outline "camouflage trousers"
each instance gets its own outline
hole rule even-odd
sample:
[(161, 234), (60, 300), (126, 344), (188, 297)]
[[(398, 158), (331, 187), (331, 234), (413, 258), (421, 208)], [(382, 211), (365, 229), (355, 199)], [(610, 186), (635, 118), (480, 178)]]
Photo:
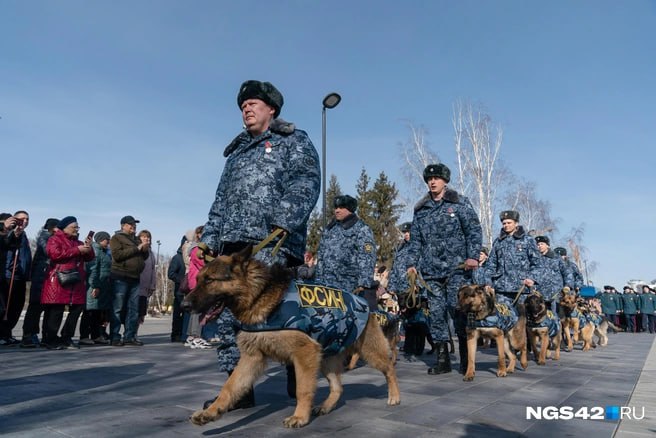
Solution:
[(448, 324), (450, 317), (454, 321), (455, 334), (461, 336), (465, 335), (466, 318), (457, 309), (457, 297), (458, 291), (463, 285), (471, 283), (471, 276), (466, 276), (462, 274), (453, 274), (447, 281), (431, 280), (426, 281), (431, 290), (428, 294), (429, 301), (430, 321), (430, 332), (432, 337), (435, 342), (444, 342), (450, 340)]
[[(236, 339), (238, 332), (237, 328), (239, 325), (232, 313), (226, 307), (217, 320), (217, 335), (221, 340), (217, 348), (218, 364), (220, 371), (231, 373), (235, 368), (240, 358), (239, 350), (236, 343)], [(287, 264), (287, 259), (279, 252), (274, 259), (271, 254), (273, 248), (268, 247), (263, 249), (253, 257), (268, 264), (276, 263)]]

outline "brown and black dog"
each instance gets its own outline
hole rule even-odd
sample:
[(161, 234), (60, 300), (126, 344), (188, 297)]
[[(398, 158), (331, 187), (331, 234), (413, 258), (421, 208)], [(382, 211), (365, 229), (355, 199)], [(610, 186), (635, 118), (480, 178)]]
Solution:
[[(398, 343), (400, 339), (399, 328), (399, 319), (393, 315), (386, 312), (375, 312), (372, 313), (380, 325), (386, 339), (389, 344), (392, 355), (392, 359), (393, 363), (396, 363), (398, 356)], [(354, 352), (347, 367), (348, 370), (352, 370), (355, 368), (360, 357), (359, 353)]]
[[(530, 344), (535, 356), (538, 365), (545, 365), (547, 356), (551, 356), (550, 345), (553, 346), (554, 355), (553, 360), (560, 360), (561, 330), (561, 325), (558, 316), (548, 309), (542, 295), (537, 293), (531, 293), (526, 299), (524, 305), (526, 310), (528, 337), (529, 335)], [(540, 340), (540, 349), (537, 348), (537, 343), (538, 337)]]
[[(528, 365), (527, 354), (526, 317), (521, 305), (518, 311), (513, 308), (511, 301), (503, 302), (503, 297), (499, 297), (499, 303), (495, 297), (494, 290), (490, 287), (478, 285), (465, 285), (459, 290), (458, 299), (460, 310), (467, 315), (468, 322), (466, 330), (467, 334), (468, 362), (463, 381), (473, 381), (475, 373), (475, 360), (478, 336), (495, 339), (498, 353), (498, 377), (505, 377), (507, 373), (513, 373), (516, 365), (516, 351), (520, 351), (520, 364), (525, 370)], [(506, 356), (510, 362), (506, 365)]]
[[(196, 425), (202, 425), (218, 419), (234, 405), (248, 390), (265, 370), (268, 359), (295, 365), (297, 407), (292, 415), (282, 422), (287, 427), (298, 428), (308, 424), (311, 414), (320, 415), (326, 414), (333, 410), (342, 393), (341, 376), (346, 355), (357, 352), (369, 365), (381, 371), (385, 376), (388, 387), (387, 405), (399, 405), (400, 397), (396, 373), (389, 345), (378, 322), (373, 315), (366, 315), (366, 305), (363, 330), (351, 346), (333, 355), (323, 355), (321, 344), (301, 330), (290, 330), (246, 331), (243, 326), (237, 337), (237, 342), (240, 352), (240, 360), (213, 403), (206, 409), (196, 411), (189, 420)], [(187, 308), (202, 312), (223, 306), (229, 308), (237, 320), (246, 326), (262, 324), (276, 311), (286, 295), (292, 281), (289, 271), (278, 265), (268, 266), (252, 257), (252, 247), (247, 247), (243, 251), (227, 256), (221, 256), (206, 265), (198, 274), (196, 288), (187, 295), (183, 304)], [(312, 408), (319, 369), (329, 381), (330, 389), (328, 397), (319, 407)], [(315, 301), (327, 302), (328, 298), (340, 304), (351, 298), (333, 289), (331, 293), (340, 293), (329, 298), (327, 294)]]
[(565, 350), (569, 352), (573, 350), (573, 344), (578, 343), (580, 338), (583, 342), (583, 346), (582, 351), (587, 351), (596, 346), (592, 340), (592, 336), (594, 332), (594, 324), (588, 321), (583, 315), (579, 307), (583, 301), (576, 292), (567, 287), (565, 287), (561, 290), (559, 304), (560, 308), (559, 312), (559, 316), (561, 320), (562, 330), (567, 344)]

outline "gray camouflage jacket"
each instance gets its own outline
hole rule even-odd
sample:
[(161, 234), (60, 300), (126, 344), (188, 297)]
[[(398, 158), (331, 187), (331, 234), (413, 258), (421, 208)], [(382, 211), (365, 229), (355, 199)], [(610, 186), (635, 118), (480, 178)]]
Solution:
[(222, 244), (228, 242), (259, 243), (276, 227), (282, 228), (289, 233), (280, 251), (302, 261), (306, 243), (307, 222), (320, 194), (321, 183), (319, 160), (317, 152), (305, 131), (295, 129), (295, 125), (278, 118), (274, 120), (267, 131), (254, 138), (246, 131), (242, 131), (226, 148), (223, 155), (227, 158), (201, 240), (214, 251), (219, 252)]
[[(494, 241), (490, 252), (490, 256), (485, 265), (485, 272), (486, 282), (492, 285), (497, 292), (517, 292), (522, 286), (523, 280), (528, 278), (534, 280), (536, 283), (540, 281), (542, 268), (540, 262), (541, 257), (534, 239), (525, 232), (521, 224), (511, 236), (502, 230), (498, 238)], [(524, 292), (529, 294), (529, 289)]]
[(543, 267), (539, 275), (538, 280), (539, 285), (537, 289), (540, 291), (547, 301), (553, 300), (557, 298), (560, 292), (565, 285), (570, 286), (573, 284), (573, 278), (569, 269), (563, 259), (552, 250), (550, 249), (545, 255), (541, 255), (540, 260)]
[(461, 264), (467, 259), (473, 259), (478, 260), (482, 244), (482, 232), (479, 219), (468, 198), (459, 194), (453, 190), (447, 189), (441, 201), (434, 202), (428, 193), (415, 207), (411, 231), (409, 255), (410, 265), (416, 267), (425, 280), (438, 279), (449, 277), (457, 266)]
[(403, 292), (409, 288), (409, 284), (407, 278), (407, 270), (411, 263), (409, 256), (410, 255), (409, 251), (410, 247), (409, 243), (404, 240), (397, 248), (394, 258), (393, 264), (389, 278), (387, 289), (398, 294)]
[(352, 292), (359, 287), (370, 288), (374, 286), (373, 276), (376, 262), (376, 248), (372, 231), (357, 215), (353, 214), (340, 222), (334, 220), (329, 223), (321, 238), (318, 253), (315, 274), (315, 281), (325, 285), (336, 287), (347, 292)]

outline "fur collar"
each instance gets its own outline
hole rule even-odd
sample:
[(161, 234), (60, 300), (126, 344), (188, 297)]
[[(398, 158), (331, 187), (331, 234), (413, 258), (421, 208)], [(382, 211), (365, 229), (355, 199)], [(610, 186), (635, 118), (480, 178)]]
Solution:
[(276, 118), (271, 123), (268, 130), (261, 135), (255, 138), (253, 138), (249, 132), (245, 130), (238, 134), (225, 149), (223, 154), (226, 158), (241, 145), (260, 141), (270, 137), (272, 132), (283, 136), (287, 136), (291, 134), (295, 131), (295, 124), (284, 120), (280, 118)]
[[(458, 193), (454, 190), (447, 188), (442, 199), (442, 201), (453, 203), (459, 203), (459, 197)], [(428, 201), (432, 201), (432, 198), (429, 192), (426, 195), (421, 198), (415, 206), (414, 211), (417, 211), (424, 207)]]
[(343, 229), (349, 229), (355, 225), (359, 219), (359, 218), (356, 214), (352, 213), (351, 215), (347, 216), (344, 220), (340, 221), (336, 221), (338, 220), (334, 219), (329, 223), (327, 227), (328, 229), (332, 229), (335, 225), (339, 224)]
[(526, 234), (526, 232), (523, 227), (522, 225), (518, 225), (518, 226), (515, 232), (511, 235), (507, 234), (502, 228), (499, 236), (499, 240), (503, 240), (508, 237), (511, 236), (517, 240), (523, 239)]

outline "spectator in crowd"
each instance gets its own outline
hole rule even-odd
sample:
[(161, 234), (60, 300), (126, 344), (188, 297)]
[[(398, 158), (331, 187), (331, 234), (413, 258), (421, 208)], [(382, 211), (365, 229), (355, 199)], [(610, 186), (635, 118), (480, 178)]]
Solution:
[(32, 263), (29, 303), (24, 317), (23, 326), (23, 334), (20, 346), (22, 348), (36, 348), (40, 343), (38, 335), (40, 331), (40, 322), (43, 311), (41, 304), (41, 294), (46, 272), (49, 262), (46, 252), (46, 248), (47, 242), (54, 231), (59, 220), (54, 218), (49, 218), (39, 232), (36, 238), (36, 248)]
[[(74, 216), (66, 216), (59, 221), (54, 233), (47, 242), (46, 252), (50, 261), (41, 295), (41, 302), (44, 308), (45, 344), (48, 349), (79, 348), (72, 340), (75, 333), (78, 320), (86, 301), (86, 276), (85, 263), (94, 259), (94, 252), (91, 246), (91, 239), (87, 238), (85, 242), (78, 240), (79, 232), (79, 226), (77, 220)], [(63, 317), (66, 306), (68, 306), (68, 314), (60, 332), (61, 337), (57, 336)]]
[(4, 280), (0, 285), (0, 300), (4, 305), (4, 313), (0, 317), (0, 346), (12, 346), (17, 345), (21, 342), (12, 336), (12, 331), (18, 322), (25, 302), (26, 284), (30, 280), (32, 257), (29, 240), (24, 230), (29, 226), (29, 214), (22, 209), (5, 221), (8, 230), (7, 239), (7, 247), (4, 254), (5, 262), (0, 268), (4, 271)]
[(108, 232), (102, 231), (95, 233), (92, 245), (95, 256), (93, 260), (86, 263), (87, 278), (86, 307), (82, 315), (80, 326), (80, 345), (92, 345), (96, 344), (103, 345), (109, 344), (109, 339), (104, 336), (103, 324), (107, 322), (112, 308), (112, 292), (110, 276), (111, 272), (112, 259), (108, 251), (110, 236)]
[[(196, 284), (196, 277), (202, 266), (202, 261), (199, 257), (197, 248), (205, 226), (197, 226), (192, 233), (188, 232), (186, 236), (187, 240), (183, 246), (183, 259), (185, 263), (185, 270), (187, 278), (187, 292), (193, 289)], [(185, 323), (183, 325), (183, 332), (185, 335), (185, 341), (184, 346), (194, 349), (208, 349), (212, 347), (206, 340), (202, 338), (201, 315), (195, 312), (184, 314)]]
[(152, 236), (148, 230), (141, 230), (137, 236), (142, 244), (147, 245), (149, 249), (149, 256), (145, 261), (144, 268), (140, 275), (139, 286), (139, 299), (138, 310), (139, 319), (137, 329), (138, 330), (139, 325), (143, 324), (147, 313), (149, 299), (156, 290), (157, 276), (156, 268), (157, 264), (156, 256), (152, 251), (152, 244), (151, 246)]
[(625, 317), (626, 327), (627, 332), (635, 333), (637, 331), (636, 318), (636, 314), (638, 313), (639, 299), (634, 290), (628, 286), (623, 287), (622, 304), (623, 313)]
[[(110, 324), (112, 346), (121, 346), (126, 345), (139, 346), (144, 344), (136, 338), (138, 321), (139, 291), (139, 282), (141, 273), (145, 266), (145, 260), (150, 256), (150, 245), (141, 242), (135, 235), (138, 220), (128, 215), (121, 219), (121, 229), (114, 234), (110, 241), (110, 248), (112, 259), (111, 276), (113, 287), (112, 310)], [(120, 331), (121, 325), (121, 310), (126, 307), (125, 328), (122, 340)]]
[(304, 264), (297, 268), (297, 277), (301, 280), (307, 280), (313, 278), (315, 274), (316, 264), (316, 259), (314, 254), (310, 251), (306, 251), (304, 255)]
[(547, 305), (551, 306), (551, 310), (555, 313), (560, 293), (565, 285), (573, 289), (573, 279), (569, 268), (563, 259), (550, 249), (550, 240), (548, 236), (537, 236), (535, 239), (540, 253), (542, 256), (541, 260), (542, 266), (541, 274), (538, 280), (540, 286), (539, 290), (542, 294)]
[(562, 258), (570, 272), (573, 284), (569, 285), (572, 289), (577, 291), (586, 284), (585, 283), (579, 268), (573, 261), (569, 259), (566, 248), (560, 247), (554, 248), (554, 252)]
[[(316, 150), (306, 133), (278, 117), (283, 105), (283, 96), (271, 83), (250, 80), (243, 83), (238, 91), (237, 101), (245, 128), (224, 150), (226, 161), (201, 240), (214, 255), (230, 254), (263, 241), (272, 231), (280, 229), (286, 238), (277, 254), (272, 254), (276, 242), (258, 252), (255, 257), (267, 263), (277, 262), (289, 267), (296, 267), (303, 264), (303, 254), (305, 250), (308, 220), (318, 198), (321, 188), (319, 159)], [(235, 339), (234, 318), (229, 311), (224, 311), (217, 321), (219, 335), (222, 341), (217, 350), (220, 370), (231, 373), (239, 359), (239, 353)], [(255, 405), (252, 388), (236, 406), (243, 407)], [(295, 387), (292, 375), (288, 379), (288, 388)]]
[(457, 294), (461, 286), (472, 282), (471, 271), (478, 268), (478, 261), (482, 245), (482, 232), (478, 215), (467, 198), (448, 187), (451, 171), (446, 165), (441, 163), (428, 165), (422, 173), (429, 192), (415, 205), (410, 242), (410, 267), (408, 271), (415, 274), (419, 271), (429, 287), (430, 332), (433, 339), (436, 343), (437, 360), (434, 366), (428, 369), (428, 373), (434, 375), (451, 372), (451, 366), (448, 345), (451, 339), (449, 329), (449, 316), (453, 319), (456, 333), (458, 337), (460, 353), (460, 368), (463, 373), (466, 367), (467, 345), (465, 329), (466, 317), (458, 311), (456, 316)]
[[(185, 345), (193, 349), (209, 349), (213, 347), (211, 345), (207, 340), (202, 337), (202, 326), (207, 322), (199, 313), (191, 313), (188, 335)], [(196, 287), (197, 283), (196, 277), (204, 265), (204, 259), (199, 254), (199, 249), (196, 243), (191, 247), (190, 254), (190, 260), (188, 276), (189, 289), (192, 290)], [(201, 319), (203, 319), (203, 324), (201, 324)], [(202, 226), (200, 232), (202, 234)]]
[(171, 331), (171, 342), (182, 342), (182, 337), (183, 319), (184, 313), (181, 304), (184, 298), (184, 293), (180, 291), (180, 287), (184, 277), (185, 277), (185, 266), (182, 254), (182, 248), (187, 238), (183, 236), (180, 246), (175, 254), (170, 261), (167, 273), (167, 277), (174, 283), (174, 294)]

